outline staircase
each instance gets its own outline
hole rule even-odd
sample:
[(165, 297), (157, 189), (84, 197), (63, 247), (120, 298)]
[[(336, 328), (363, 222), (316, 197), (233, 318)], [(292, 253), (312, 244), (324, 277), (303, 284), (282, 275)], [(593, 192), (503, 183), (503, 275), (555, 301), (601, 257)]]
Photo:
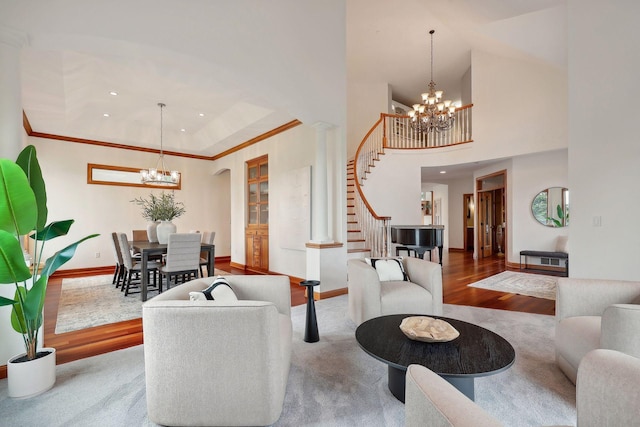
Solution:
[(368, 132), (356, 150), (354, 159), (349, 161), (347, 167), (347, 247), (348, 257), (353, 258), (388, 256), (390, 244), (390, 225), (391, 217), (378, 215), (368, 202), (361, 188), (385, 149), (434, 149), (472, 142), (471, 135), (471, 104), (456, 109), (454, 127), (448, 131), (441, 133), (422, 133), (413, 129), (410, 117), (381, 113), (380, 118)]
[(355, 258), (371, 257), (371, 250), (367, 246), (364, 238), (362, 229), (356, 213), (356, 194), (354, 168), (354, 160), (349, 160), (347, 167), (347, 247), (348, 259)]

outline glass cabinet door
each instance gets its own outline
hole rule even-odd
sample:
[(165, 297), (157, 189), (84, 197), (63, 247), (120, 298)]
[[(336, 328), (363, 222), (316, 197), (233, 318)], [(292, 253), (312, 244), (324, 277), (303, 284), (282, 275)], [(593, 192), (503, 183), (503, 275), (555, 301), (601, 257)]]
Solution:
[(256, 225), (258, 224), (257, 205), (250, 205), (249, 208), (248, 223), (251, 225)]
[(248, 187), (248, 202), (251, 203), (256, 203), (258, 202), (257, 183), (250, 183)]
[(264, 224), (264, 225), (268, 224), (268, 205), (264, 204), (260, 204), (260, 224)]
[(260, 202), (263, 203), (267, 203), (269, 194), (268, 191), (268, 181), (263, 181), (265, 182), (260, 182)]

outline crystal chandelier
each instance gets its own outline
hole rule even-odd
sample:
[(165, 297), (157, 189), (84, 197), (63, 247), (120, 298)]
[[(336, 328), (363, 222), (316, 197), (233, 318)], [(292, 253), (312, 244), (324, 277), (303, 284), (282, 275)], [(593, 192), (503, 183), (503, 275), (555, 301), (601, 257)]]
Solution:
[(153, 185), (172, 186), (178, 184), (180, 180), (180, 174), (178, 171), (174, 170), (169, 171), (166, 167), (164, 161), (163, 147), (162, 118), (163, 118), (162, 111), (166, 105), (163, 103), (156, 104), (160, 107), (160, 151), (159, 158), (156, 164), (155, 168), (144, 169), (140, 171), (141, 175), (141, 180), (144, 184)]
[(443, 91), (434, 89), (436, 85), (433, 79), (433, 35), (436, 30), (430, 30), (431, 40), (431, 79), (429, 85), (429, 93), (422, 93), (422, 103), (413, 105), (414, 110), (409, 112), (412, 127), (415, 131), (425, 133), (436, 131), (439, 132), (450, 130), (453, 125), (455, 120), (454, 114), (456, 108), (450, 100), (442, 100), (443, 95)]

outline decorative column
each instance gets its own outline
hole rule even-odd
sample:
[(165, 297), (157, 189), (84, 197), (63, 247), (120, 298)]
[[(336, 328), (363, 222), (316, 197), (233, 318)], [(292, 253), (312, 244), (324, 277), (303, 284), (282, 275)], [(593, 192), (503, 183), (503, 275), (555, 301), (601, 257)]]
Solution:
[(333, 243), (329, 236), (328, 223), (328, 210), (327, 171), (328, 167), (327, 162), (327, 130), (333, 126), (323, 122), (318, 122), (312, 126), (316, 129), (316, 158), (313, 172), (312, 225), (312, 242), (317, 243)]
[[(316, 131), (316, 153), (312, 176), (312, 207), (311, 211), (312, 227), (311, 241), (306, 244), (306, 280), (318, 280), (321, 284), (313, 289), (317, 298), (339, 295), (344, 292), (346, 284), (346, 261), (347, 250), (343, 243), (336, 241), (336, 237), (343, 238), (341, 229), (346, 229), (346, 172), (345, 153), (335, 153), (345, 150), (344, 139), (345, 133), (343, 129), (327, 123), (320, 122), (313, 125)], [(329, 211), (330, 206), (333, 212)]]
[(20, 49), (27, 44), (27, 38), (25, 34), (5, 27), (0, 26), (0, 64), (2, 64), (2, 71), (0, 75), (0, 117), (0, 157), (12, 159), (16, 159), (23, 146), (23, 127), (20, 70)]

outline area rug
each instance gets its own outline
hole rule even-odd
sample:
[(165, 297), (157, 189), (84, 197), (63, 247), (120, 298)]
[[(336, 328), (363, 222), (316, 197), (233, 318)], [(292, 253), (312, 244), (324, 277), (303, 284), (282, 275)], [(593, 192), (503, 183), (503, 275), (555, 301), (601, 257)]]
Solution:
[[(126, 296), (112, 284), (113, 275), (101, 275), (84, 277), (63, 279), (57, 317), (55, 333), (58, 334), (132, 319), (140, 318), (142, 313), (141, 306), (140, 294), (130, 294)], [(148, 291), (148, 299), (158, 294), (157, 290)], [(216, 269), (215, 275), (228, 275), (229, 273)]]
[[(355, 341), (355, 325), (347, 315), (347, 295), (316, 301), (320, 342), (308, 343), (303, 341), (306, 310), (304, 305), (292, 307), (293, 330), (292, 361), (282, 415), (274, 426), (334, 427), (374, 426), (397, 427), (404, 426), (404, 405), (392, 396), (387, 387), (387, 366), (365, 353)], [(444, 305), (445, 316), (473, 322), (500, 334), (514, 346), (517, 359), (512, 367), (498, 374), (477, 378), (475, 382), (476, 403), (507, 426), (576, 425), (575, 388), (558, 369), (554, 361), (554, 318), (550, 316), (450, 305)], [(6, 379), (0, 381), (0, 410), (7, 426), (156, 426), (147, 418), (146, 407), (143, 345), (57, 366), (57, 380), (53, 389), (39, 396), (24, 400), (8, 398)]]
[(547, 299), (555, 301), (556, 295), (557, 278), (552, 276), (524, 273), (509, 271), (505, 271), (477, 282), (468, 285), (468, 286), (502, 292), (511, 293)]

